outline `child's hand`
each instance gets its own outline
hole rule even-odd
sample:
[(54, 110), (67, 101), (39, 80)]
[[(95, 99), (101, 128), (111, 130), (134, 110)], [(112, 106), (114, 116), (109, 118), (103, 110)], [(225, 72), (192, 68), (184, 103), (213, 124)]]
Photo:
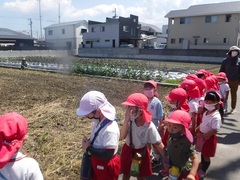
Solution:
[(187, 178), (185, 179), (188, 180), (195, 180), (195, 176), (191, 175), (193, 174), (188, 174)]
[(125, 112), (125, 120), (130, 121), (132, 116), (133, 116), (133, 109), (129, 107), (128, 106)]
[(196, 134), (196, 137), (200, 137), (198, 138), (203, 137), (203, 133), (199, 132)]
[(87, 148), (90, 144), (89, 140), (85, 137), (82, 139), (82, 148), (85, 152)]

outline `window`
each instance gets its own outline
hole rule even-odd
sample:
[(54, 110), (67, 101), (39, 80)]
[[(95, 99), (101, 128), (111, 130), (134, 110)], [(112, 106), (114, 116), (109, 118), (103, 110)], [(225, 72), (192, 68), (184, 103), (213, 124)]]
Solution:
[(229, 14), (225, 16), (225, 22), (230, 22), (231, 20), (231, 14)]
[(180, 24), (190, 24), (191, 22), (191, 18), (189, 17), (183, 17), (185, 18), (180, 18)]
[(95, 32), (95, 28), (93, 26), (91, 29), (91, 32)]
[(103, 26), (101, 27), (100, 28), (100, 32), (104, 32), (105, 31), (105, 27)]
[(229, 43), (229, 39), (227, 38), (223, 38), (223, 43), (225, 44)]
[(198, 43), (198, 39), (194, 39), (194, 45), (197, 45)]
[(124, 32), (128, 32), (129, 30), (128, 31), (128, 26), (123, 26), (123, 30)]
[(62, 34), (65, 34), (65, 29), (62, 29)]
[(217, 22), (217, 16), (206, 16), (205, 19), (205, 23), (213, 23)]
[(88, 32), (87, 31), (87, 29), (81, 29), (81, 30), (80, 34)]
[(209, 43), (209, 38), (204, 38), (203, 43)]
[(184, 38), (179, 38), (179, 42), (180, 44), (183, 43)]
[(174, 25), (174, 18), (172, 18), (171, 21), (171, 25)]
[(49, 30), (48, 33), (49, 36), (53, 35), (53, 31), (51, 30)]
[(175, 38), (172, 38), (171, 40), (171, 44), (175, 44), (175, 40), (176, 42)]
[(108, 39), (106, 39), (105, 42), (110, 42), (110, 40)]

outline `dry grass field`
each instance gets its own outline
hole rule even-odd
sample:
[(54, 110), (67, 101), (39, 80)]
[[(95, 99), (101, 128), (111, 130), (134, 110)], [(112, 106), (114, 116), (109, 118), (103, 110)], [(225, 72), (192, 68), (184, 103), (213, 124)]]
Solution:
[[(103, 92), (111, 103), (117, 108), (117, 115), (120, 125), (123, 118), (123, 109), (121, 105), (128, 95), (134, 92), (142, 92), (143, 82), (125, 80), (110, 78), (103, 78), (87, 76), (81, 76), (35, 71), (14, 69), (0, 68), (0, 84), (1, 104), (0, 108), (1, 114), (13, 111), (19, 112), (28, 119), (29, 124), (28, 139), (25, 143), (22, 151), (30, 156), (35, 158), (39, 163), (42, 171), (46, 180), (72, 180), (79, 179), (79, 169), (81, 161), (82, 152), (81, 147), (81, 141), (83, 136), (89, 136), (91, 129), (91, 125), (90, 121), (84, 118), (77, 117), (75, 112), (78, 107), (79, 101), (84, 94), (90, 90), (97, 90)], [(164, 97), (174, 87), (159, 85), (158, 91), (161, 99), (164, 105), (164, 110), (167, 111), (166, 104)], [(188, 67), (196, 70), (202, 68), (211, 69), (215, 73), (219, 69), (219, 65), (205, 65), (193, 64)], [(174, 67), (174, 64), (169, 65)]]

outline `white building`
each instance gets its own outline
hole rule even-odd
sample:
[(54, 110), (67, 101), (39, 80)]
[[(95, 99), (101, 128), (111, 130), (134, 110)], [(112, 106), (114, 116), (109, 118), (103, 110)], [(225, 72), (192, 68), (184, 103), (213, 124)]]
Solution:
[(141, 22), (141, 28), (140, 32), (142, 41), (138, 42), (140, 43), (139, 48), (159, 48), (159, 45), (162, 44), (166, 44), (167, 40), (167, 35), (162, 33), (162, 29), (154, 25), (150, 24), (148, 24)]
[(45, 41), (50, 44), (50, 47), (56, 49), (62, 49), (73, 50), (78, 49), (79, 45), (81, 44), (83, 40), (83, 35), (81, 35), (85, 32), (87, 32), (88, 26), (88, 24), (86, 20), (79, 20), (81, 21), (67, 22), (55, 24), (49, 26), (44, 28), (45, 30)]

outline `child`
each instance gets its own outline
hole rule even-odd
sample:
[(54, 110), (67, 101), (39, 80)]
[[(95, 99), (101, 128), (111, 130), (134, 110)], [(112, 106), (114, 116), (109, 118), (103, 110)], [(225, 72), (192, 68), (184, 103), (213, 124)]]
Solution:
[(227, 111), (227, 102), (230, 88), (228, 82), (228, 80), (225, 73), (224, 72), (220, 72), (219, 74), (218, 72), (217, 79), (218, 77), (218, 82), (220, 90), (219, 90), (222, 100), (225, 114)]
[[(152, 80), (151, 80), (144, 82), (144, 94), (148, 99), (148, 109), (150, 112), (152, 116), (152, 121), (153, 123), (156, 127), (158, 129), (161, 122), (163, 118), (163, 109), (161, 101), (158, 98), (157, 87), (157, 83)], [(152, 157), (153, 155), (152, 162), (152, 168), (154, 168), (161, 165), (160, 162), (160, 156), (154, 153), (154, 151), (152, 151)]]
[[(193, 137), (191, 133), (188, 128), (191, 118), (189, 114), (185, 111), (181, 110), (177, 110), (173, 112), (172, 113), (169, 118), (164, 121), (167, 123), (169, 135), (170, 137), (167, 144), (167, 150), (169, 165), (169, 177), (171, 178), (172, 175), (178, 176), (178, 180), (185, 179), (198, 180), (199, 178), (197, 172), (198, 167), (199, 163), (197, 153), (196, 155), (195, 149), (193, 143)], [(174, 175), (173, 173), (175, 170)]]
[(19, 150), (22, 146), (24, 142), (27, 138), (27, 130), (28, 126), (27, 121), (24, 117), (19, 114), (15, 112), (11, 112), (0, 116), (0, 140), (1, 138), (0, 145), (0, 179), (13, 180), (18, 180), (22, 179), (27, 180), (43, 180), (43, 176), (40, 170), (39, 165), (36, 160), (21, 153)]
[[(163, 156), (164, 152), (164, 146), (162, 142), (161, 143), (161, 138), (159, 134), (155, 125), (153, 124), (151, 115), (147, 108), (148, 106), (148, 100), (146, 96), (140, 93), (134, 93), (127, 97), (126, 101), (121, 104), (126, 106), (125, 117), (125, 121), (124, 119), (123, 125), (120, 130), (120, 140), (125, 139), (125, 143), (122, 149), (121, 155), (120, 160), (121, 158), (121, 166), (123, 175), (123, 179), (126, 180), (130, 179), (130, 176), (135, 176), (139, 179), (145, 179), (145, 177), (152, 175), (152, 170), (150, 162), (150, 152), (148, 146), (150, 143), (154, 148), (154, 150)], [(132, 162), (136, 154), (142, 155), (138, 161), (140, 167), (136, 169), (134, 168), (131, 168)], [(135, 169), (134, 174), (131, 172)]]
[[(82, 149), (86, 152), (91, 155), (91, 163), (93, 170), (93, 175), (92, 180), (102, 179), (106, 179), (117, 180), (120, 172), (120, 159), (117, 153), (118, 149), (119, 139), (120, 134), (118, 125), (116, 121), (115, 122), (116, 112), (115, 107), (110, 103), (102, 92), (96, 91), (89, 91), (81, 98), (80, 102), (79, 107), (76, 112), (78, 116), (83, 116), (87, 118), (93, 122), (92, 130), (90, 135), (90, 139), (83, 138), (82, 143)], [(85, 169), (83, 167), (80, 171), (84, 173), (80, 175), (82, 176), (86, 174), (81, 170)]]
[(159, 122), (162, 120), (163, 116), (163, 109), (161, 101), (158, 98), (157, 87), (157, 83), (151, 80), (144, 82), (144, 94), (148, 99), (148, 109), (150, 112), (152, 116), (152, 121), (156, 127), (157, 128), (158, 128)]
[(191, 119), (190, 128), (193, 136), (195, 136), (195, 130), (197, 126), (198, 120), (198, 113), (200, 105), (199, 103), (201, 98), (201, 94), (199, 88), (194, 80), (186, 79), (180, 84), (180, 86), (178, 87), (185, 89), (188, 95), (188, 104), (190, 108), (189, 113), (191, 117)]
[[(181, 88), (176, 88), (172, 90), (171, 90), (169, 94), (166, 96), (165, 97), (168, 102), (168, 104), (170, 107), (170, 109), (168, 117), (172, 114), (171, 113), (177, 110), (183, 110), (187, 112), (190, 110), (189, 105), (188, 106), (187, 100), (188, 96), (185, 90)], [(161, 130), (165, 132), (161, 133), (162, 135), (164, 145), (166, 145), (168, 137), (168, 131), (166, 130)], [(164, 129), (168, 128), (166, 127), (163, 122), (163, 129)]]
[[(212, 90), (207, 92), (204, 99), (204, 106), (206, 110), (203, 115), (202, 122), (197, 129), (197, 141), (196, 146), (202, 146), (197, 150), (202, 153), (201, 154), (201, 159), (200, 168), (198, 172), (198, 173), (201, 178), (205, 177), (206, 172), (210, 165), (210, 157), (214, 157), (215, 155), (217, 143), (217, 139), (216, 134), (219, 130), (222, 124), (221, 121), (221, 116), (219, 112), (220, 100), (220, 96), (217, 92)], [(200, 141), (201, 145), (198, 145)]]
[[(181, 88), (176, 88), (172, 90), (171, 90), (169, 94), (166, 96), (165, 97), (168, 102), (171, 109), (170, 110), (168, 117), (175, 111), (178, 110), (182, 110), (188, 112), (189, 110), (190, 109), (188, 104), (187, 101), (188, 96), (185, 90)], [(162, 130), (163, 129), (161, 134), (162, 136), (164, 146), (168, 145), (167, 144), (168, 138), (169, 138), (169, 134), (167, 129), (167, 125), (163, 124)], [(163, 169), (159, 172), (162, 177), (163, 175), (163, 177), (168, 175), (168, 168), (164, 169)]]

